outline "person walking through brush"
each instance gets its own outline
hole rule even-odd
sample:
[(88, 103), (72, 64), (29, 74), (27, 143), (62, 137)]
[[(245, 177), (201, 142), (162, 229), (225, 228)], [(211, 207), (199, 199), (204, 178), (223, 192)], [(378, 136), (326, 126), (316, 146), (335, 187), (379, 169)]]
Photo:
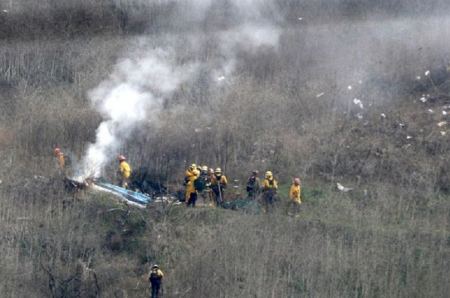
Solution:
[(246, 189), (248, 194), (248, 198), (254, 200), (257, 196), (259, 194), (260, 188), (260, 180), (258, 176), (258, 171), (256, 170), (254, 170), (249, 178), (248, 177)]
[(265, 173), (265, 178), (263, 182), (262, 188), (263, 196), (263, 205), (265, 212), (269, 211), (269, 208), (272, 208), (275, 201), (278, 188), (278, 184), (276, 180), (274, 179), (273, 174), (270, 170)]
[(151, 298), (156, 298), (160, 297), (159, 294), (161, 288), (162, 282), (164, 275), (162, 271), (157, 264), (156, 264), (152, 266), (148, 279), (151, 285)]
[(293, 206), (295, 213), (297, 213), (299, 212), (299, 208), (302, 202), (301, 199), (301, 182), (300, 178), (294, 178), (293, 182), (290, 188), (289, 195), (290, 201), (291, 199), (291, 204), (289, 205)]
[(126, 161), (126, 160), (125, 156), (121, 155), (118, 156), (119, 164), (118, 174), (119, 180), (119, 186), (120, 186), (126, 189), (128, 188), (129, 181), (131, 174), (132, 171), (130, 166)]
[(185, 175), (185, 179), (184, 183), (185, 187), (185, 199), (187, 207), (191, 206), (195, 207), (196, 202), (197, 198), (197, 194), (198, 194), (194, 184), (198, 177), (199, 177), (200, 173), (197, 168), (197, 164), (193, 164), (186, 170)]
[(214, 172), (214, 174), (211, 179), (211, 186), (214, 196), (214, 202), (216, 206), (221, 206), (223, 202), (224, 189), (225, 189), (228, 183), (227, 179), (225, 175), (223, 175), (221, 168), (217, 168)]

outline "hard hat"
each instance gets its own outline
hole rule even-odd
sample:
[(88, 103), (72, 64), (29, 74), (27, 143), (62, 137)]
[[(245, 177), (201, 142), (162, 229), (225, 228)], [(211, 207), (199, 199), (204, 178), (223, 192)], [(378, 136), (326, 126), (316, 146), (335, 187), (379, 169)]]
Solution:
[(216, 168), (214, 172), (214, 173), (218, 174), (223, 172), (222, 171), (221, 168)]
[(159, 268), (159, 265), (155, 264), (151, 267), (154, 268)]
[(274, 174), (270, 171), (268, 171), (265, 173), (265, 177), (267, 178), (271, 178), (273, 175)]
[(118, 158), (119, 161), (125, 161), (126, 159), (127, 158), (123, 155), (119, 155)]
[(189, 167), (189, 169), (193, 170), (197, 169), (197, 165), (194, 163)]
[(253, 169), (252, 174), (257, 175), (259, 174), (258, 170), (254, 170)]
[(300, 178), (296, 177), (298, 178), (294, 178), (294, 182), (296, 185), (300, 185)]
[(205, 165), (203, 166), (202, 166), (201, 170), (204, 171), (208, 171), (208, 167)]

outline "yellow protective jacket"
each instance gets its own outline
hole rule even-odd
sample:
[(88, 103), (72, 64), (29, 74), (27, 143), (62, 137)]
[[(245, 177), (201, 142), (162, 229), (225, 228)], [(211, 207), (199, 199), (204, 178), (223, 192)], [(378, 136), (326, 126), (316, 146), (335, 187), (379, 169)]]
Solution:
[(160, 269), (156, 268), (151, 270), (148, 276), (149, 281), (152, 281), (153, 279), (157, 279), (161, 280), (164, 276), (163, 272)]
[(292, 184), (290, 189), (289, 196), (292, 201), (296, 203), (301, 204), (301, 186), (299, 185)]
[(63, 153), (62, 152), (58, 154), (56, 158), (57, 158), (58, 165), (61, 170), (63, 170), (65, 167), (65, 158)]
[(185, 173), (186, 189), (185, 196), (186, 200), (189, 200), (190, 194), (196, 192), (194, 184), (194, 181), (199, 177), (200, 173), (197, 169), (191, 170), (188, 169)]
[(277, 181), (273, 178), (270, 180), (266, 179), (264, 179), (262, 189), (263, 187), (263, 191), (274, 190), (275, 192), (278, 188), (278, 184)]
[(130, 165), (125, 161), (121, 161), (119, 165), (119, 172), (121, 173), (122, 177), (123, 178), (128, 179), (131, 175), (131, 170), (132, 172)]
[(222, 188), (226, 187), (228, 183), (227, 179), (225, 175), (221, 175), (220, 180), (218, 180), (217, 176), (213, 175), (211, 178), (211, 186), (216, 186), (218, 185), (218, 181), (220, 181), (220, 184)]

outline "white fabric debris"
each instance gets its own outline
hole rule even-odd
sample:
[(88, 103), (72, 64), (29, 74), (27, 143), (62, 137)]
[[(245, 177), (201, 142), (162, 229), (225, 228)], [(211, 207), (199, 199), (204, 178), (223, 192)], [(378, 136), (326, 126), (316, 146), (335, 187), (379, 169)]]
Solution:
[(338, 190), (343, 192), (347, 192), (353, 190), (353, 188), (350, 188), (346, 187), (339, 183), (336, 183)]
[(360, 108), (363, 109), (363, 105), (362, 101), (356, 98), (355, 99), (354, 97), (353, 102), (355, 105), (359, 105)]
[(437, 127), (441, 127), (446, 125), (448, 123), (446, 121), (442, 121), (436, 124), (439, 126)]
[(421, 96), (420, 101), (424, 103), (427, 102), (427, 98), (426, 97), (422, 97)]
[(322, 92), (318, 94), (317, 93), (316, 98), (318, 98), (322, 97), (322, 96), (326, 93)]

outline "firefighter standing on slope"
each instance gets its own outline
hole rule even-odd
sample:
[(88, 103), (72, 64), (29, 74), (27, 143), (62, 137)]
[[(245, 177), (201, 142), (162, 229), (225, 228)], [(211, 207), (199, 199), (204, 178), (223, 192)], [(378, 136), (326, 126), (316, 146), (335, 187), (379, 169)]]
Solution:
[(197, 192), (197, 197), (199, 194), (203, 198), (203, 202), (205, 206), (206, 205), (211, 201), (211, 188), (210, 190), (211, 184), (211, 178), (208, 172), (208, 167), (205, 165), (201, 167), (200, 176), (194, 181), (194, 185)]
[(214, 174), (211, 179), (211, 186), (214, 196), (214, 202), (216, 206), (218, 206), (222, 205), (223, 201), (224, 190), (226, 187), (228, 183), (227, 179), (225, 175), (223, 175), (221, 168), (217, 168), (214, 172)]
[(278, 188), (278, 184), (276, 180), (274, 179), (273, 174), (270, 170), (265, 173), (265, 178), (263, 182), (262, 188), (263, 196), (263, 205), (266, 212), (269, 211), (269, 208), (272, 208), (275, 201)]
[(197, 198), (197, 192), (194, 184), (195, 180), (199, 177), (200, 173), (197, 168), (197, 164), (192, 164), (187, 170), (185, 174), (185, 198), (186, 204), (189, 208), (189, 206), (195, 207), (196, 202)]
[(55, 157), (58, 165), (58, 168), (62, 171), (64, 171), (65, 167), (65, 158), (63, 153), (59, 147), (55, 147), (54, 152)]
[(254, 200), (258, 196), (260, 189), (260, 180), (258, 176), (258, 171), (256, 170), (254, 170), (249, 178), (248, 177), (246, 189), (248, 194), (248, 198)]
[(155, 264), (155, 265), (152, 266), (148, 279), (151, 284), (151, 298), (157, 298), (159, 297), (159, 293), (164, 275), (159, 266)]
[(119, 185), (122, 187), (127, 189), (129, 185), (129, 181), (131, 174), (132, 171), (130, 166), (126, 161), (126, 160), (125, 156), (121, 155), (118, 156), (119, 164), (118, 175), (119, 181)]
[(300, 204), (302, 203), (301, 198), (301, 182), (300, 178), (294, 178), (294, 179), (289, 192), (289, 197), (291, 201), (291, 205), (293, 206), (295, 212), (297, 213), (299, 210)]

